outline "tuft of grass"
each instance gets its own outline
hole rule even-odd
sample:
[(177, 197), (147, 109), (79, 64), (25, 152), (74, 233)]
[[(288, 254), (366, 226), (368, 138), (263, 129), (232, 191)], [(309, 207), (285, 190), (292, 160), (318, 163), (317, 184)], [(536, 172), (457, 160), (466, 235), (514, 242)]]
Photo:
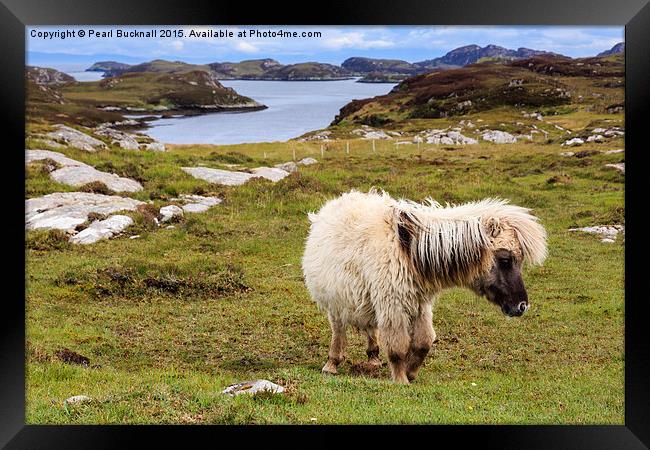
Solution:
[(115, 192), (108, 188), (106, 184), (100, 181), (93, 181), (83, 185), (78, 188), (79, 191), (84, 192), (101, 194), (108, 195), (114, 195)]
[(68, 250), (71, 246), (70, 242), (68, 241), (69, 237), (65, 232), (57, 229), (53, 229), (51, 230), (36, 230), (27, 232), (26, 237), (26, 248), (30, 250), (40, 251), (63, 250)]

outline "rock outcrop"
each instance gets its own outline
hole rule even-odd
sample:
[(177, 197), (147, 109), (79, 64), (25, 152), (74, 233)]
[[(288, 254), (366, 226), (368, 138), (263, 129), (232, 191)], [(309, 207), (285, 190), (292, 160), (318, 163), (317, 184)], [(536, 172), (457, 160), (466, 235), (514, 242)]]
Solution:
[(46, 134), (47, 137), (53, 140), (85, 151), (94, 152), (102, 149), (106, 149), (107, 147), (105, 143), (87, 134), (75, 129), (62, 124), (54, 125), (55, 130)]
[(482, 138), (483, 140), (495, 143), (496, 144), (509, 144), (517, 142), (517, 138), (511, 134), (503, 131), (495, 130), (488, 130), (482, 133)]
[(96, 213), (104, 215), (109, 215), (121, 211), (133, 211), (144, 202), (133, 199), (118, 196), (79, 192), (65, 192), (63, 193), (54, 193), (36, 198), (27, 199), (25, 206), (25, 219), (26, 229), (57, 229), (73, 234), (76, 226), (86, 222), (90, 213)]
[(72, 186), (78, 187), (93, 182), (100, 182), (106, 185), (107, 188), (115, 192), (135, 192), (143, 189), (142, 185), (136, 181), (113, 174), (100, 171), (84, 163), (71, 159), (60, 153), (44, 150), (26, 150), (26, 163), (44, 159), (51, 159), (64, 167), (50, 171), (50, 177), (55, 181)]
[(131, 217), (123, 215), (114, 215), (104, 220), (99, 220), (92, 222), (89, 226), (70, 238), (70, 242), (76, 244), (91, 244), (103, 239), (107, 239), (121, 232), (133, 223), (133, 219)]
[(267, 392), (275, 394), (279, 394), (284, 392), (284, 387), (269, 381), (261, 379), (262, 380), (248, 381), (229, 386), (221, 392), (224, 394), (234, 396), (244, 394), (248, 394), (253, 395), (262, 392)]
[(238, 171), (232, 171), (203, 167), (181, 167), (182, 170), (196, 178), (204, 180), (212, 183), (230, 186), (242, 185), (251, 179), (257, 177), (265, 178), (275, 182), (289, 175), (289, 172), (277, 168), (261, 167), (252, 169), (253, 173), (242, 172)]

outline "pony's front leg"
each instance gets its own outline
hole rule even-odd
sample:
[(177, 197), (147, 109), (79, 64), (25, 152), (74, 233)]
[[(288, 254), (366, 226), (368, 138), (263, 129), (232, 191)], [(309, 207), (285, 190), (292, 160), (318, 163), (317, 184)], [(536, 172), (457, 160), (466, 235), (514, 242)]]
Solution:
[(435, 339), (435, 332), (432, 325), (432, 312), (430, 304), (422, 304), (418, 315), (414, 322), (412, 336), (406, 368), (406, 373), (409, 381), (413, 381), (416, 377)]

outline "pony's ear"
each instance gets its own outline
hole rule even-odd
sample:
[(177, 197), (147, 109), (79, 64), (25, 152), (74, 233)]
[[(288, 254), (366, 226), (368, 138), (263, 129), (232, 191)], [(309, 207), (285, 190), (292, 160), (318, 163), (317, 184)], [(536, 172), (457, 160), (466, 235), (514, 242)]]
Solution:
[(487, 231), (488, 235), (494, 238), (498, 236), (502, 231), (502, 227), (499, 218), (495, 217), (489, 217), (484, 221), (484, 225)]

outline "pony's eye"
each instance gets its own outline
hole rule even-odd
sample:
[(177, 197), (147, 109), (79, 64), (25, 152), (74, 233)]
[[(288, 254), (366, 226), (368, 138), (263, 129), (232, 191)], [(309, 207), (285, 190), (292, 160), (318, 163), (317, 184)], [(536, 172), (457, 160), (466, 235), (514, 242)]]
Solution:
[(499, 258), (499, 263), (500, 265), (506, 267), (511, 265), (512, 259), (510, 258)]

